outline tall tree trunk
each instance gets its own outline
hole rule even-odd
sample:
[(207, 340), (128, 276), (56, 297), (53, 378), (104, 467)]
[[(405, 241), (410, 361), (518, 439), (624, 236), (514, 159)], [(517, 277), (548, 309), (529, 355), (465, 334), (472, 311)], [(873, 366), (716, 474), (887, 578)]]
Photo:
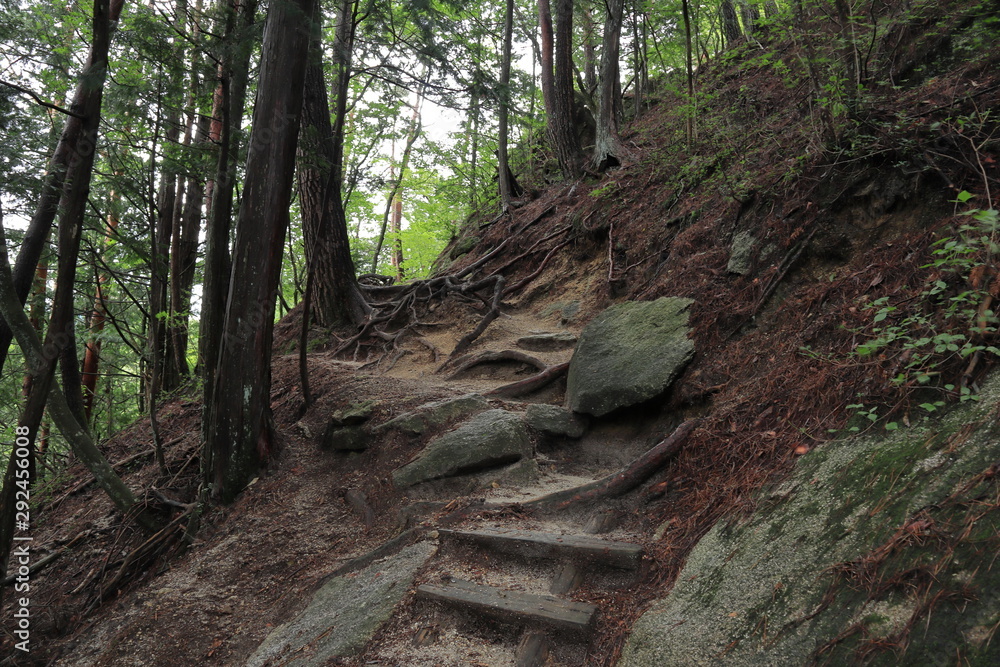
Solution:
[(620, 165), (627, 151), (621, 141), (618, 128), (620, 104), (615, 104), (621, 99), (621, 90), (619, 70), (620, 38), (624, 9), (624, 0), (607, 0), (606, 4), (607, 10), (602, 45), (600, 84), (600, 93), (598, 103), (598, 115), (596, 121), (596, 134), (593, 164), (599, 172), (611, 167)]
[[(93, 151), (95, 146), (80, 143), (85, 121), (92, 115), (99, 115), (105, 78), (110, 41), (125, 0), (95, 1), (95, 18), (93, 39), (87, 61), (69, 109), (76, 115), (67, 117), (61, 135), (51, 158), (36, 209), (28, 226), (13, 269), (14, 289), (22, 305), (26, 302), (38, 262), (48, 241), (52, 225), (59, 210), (59, 205), (71, 159), (80, 152)], [(0, 370), (2, 370), (13, 336), (8, 324), (0, 319)], [(96, 10), (103, 6), (103, 15)]]
[(760, 12), (756, 5), (741, 0), (739, 6), (745, 34), (750, 38), (756, 30), (760, 16)]
[(555, 149), (561, 172), (566, 179), (576, 178), (582, 174), (582, 152), (574, 125), (574, 73), (572, 45), (573, 29), (573, 0), (557, 0), (556, 9), (556, 37), (553, 79), (553, 108), (549, 109), (549, 135)]
[(205, 447), (210, 463), (212, 493), (226, 503), (232, 502), (274, 452), (276, 447), (270, 404), (273, 319), (294, 175), (294, 165), (315, 0), (291, 0), (270, 5), (262, 49), (260, 74), (246, 170), (246, 179), (238, 220), (233, 264), (213, 403), (209, 408), (208, 438)]
[(695, 126), (696, 116), (694, 89), (693, 56), (692, 32), (691, 27), (689, 0), (682, 0), (682, 10), (685, 33), (686, 73), (688, 101), (688, 106), (686, 122), (686, 137), (689, 150), (696, 136), (696, 130)]
[(727, 45), (732, 45), (742, 37), (738, 16), (732, 0), (721, 0), (720, 7), (720, 14), (723, 30)]
[(540, 42), (539, 47), (539, 56), (541, 71), (540, 75), (544, 106), (548, 118), (554, 116), (556, 107), (555, 96), (554, 63), (554, 32), (550, 4), (549, 0), (538, 0)]
[(498, 176), (501, 205), (501, 211), (505, 214), (509, 212), (512, 197), (510, 180), (507, 176), (510, 172), (508, 149), (509, 132), (510, 88), (514, 0), (506, 0), (500, 80), (500, 108), (498, 134)]
[(346, 121), (354, 27), (356, 0), (341, 0), (335, 40), (335, 97), (336, 105), (335, 122), (331, 124), (329, 103), (323, 71), (320, 14), (317, 10), (305, 81), (298, 158), (298, 181), (307, 269), (307, 291), (311, 278), (310, 309), (319, 325), (327, 327), (341, 327), (360, 324), (369, 309), (358, 286), (350, 250), (348, 230), (342, 197), (344, 125)]
[[(213, 121), (217, 120), (218, 144), (217, 166), (213, 180), (206, 229), (204, 275), (199, 333), (199, 352), (203, 385), (203, 411), (202, 418), (203, 440), (208, 441), (211, 427), (210, 410), (213, 405), (226, 299), (228, 293), (231, 264), (229, 244), (239, 149), (239, 129), (242, 123), (253, 43), (248, 34), (255, 20), (257, 0), (219, 0), (225, 20), (221, 31), (223, 35), (218, 69), (219, 77), (215, 98), (218, 102), (213, 112)], [(206, 480), (212, 476), (208, 451), (202, 459), (202, 470)]]
[(583, 71), (584, 91), (586, 95), (593, 96), (597, 89), (597, 56), (596, 31), (591, 8), (586, 6), (583, 10), (582, 31), (582, 45), (584, 62)]

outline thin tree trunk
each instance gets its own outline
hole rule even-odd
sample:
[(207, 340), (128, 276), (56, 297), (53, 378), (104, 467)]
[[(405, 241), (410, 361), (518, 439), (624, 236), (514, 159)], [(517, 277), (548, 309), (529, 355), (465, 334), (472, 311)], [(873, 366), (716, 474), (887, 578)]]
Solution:
[[(95, 396), (100, 367), (101, 335), (103, 331), (107, 314), (105, 300), (105, 286), (108, 280), (107, 274), (101, 272), (96, 281), (94, 306), (90, 316), (89, 331), (89, 336), (85, 346), (85, 353), (82, 374), (82, 382), (84, 393), (85, 413), (87, 424), (91, 423)], [(118, 225), (118, 220), (113, 211), (116, 195), (112, 191), (110, 206), (112, 210), (107, 216), (107, 230), (104, 243), (106, 249), (111, 242)]]
[(271, 352), (275, 304), (294, 176), (294, 168), (314, 5), (314, 0), (291, 0), (270, 5), (264, 37), (260, 73), (246, 172), (246, 180), (238, 219), (236, 241), (214, 397), (209, 409), (206, 445), (212, 466), (209, 470), (212, 494), (230, 504), (275, 452), (276, 446), (270, 403), (271, 381)]
[[(411, 121), (411, 125), (400, 163), (398, 176), (394, 181), (388, 197), (379, 236), (376, 245), (373, 257), (371, 272), (378, 273), (378, 261), (385, 239), (393, 201), (402, 188), (402, 184), (409, 161), (412, 149), (421, 132), (422, 125), (420, 115), (420, 108), (423, 98), (424, 90), (423, 85), (417, 94), (417, 99), (414, 105)], [(431, 72), (425, 72), (424, 82), (429, 78)]]
[[(99, 115), (104, 82), (106, 77), (109, 45), (125, 0), (95, 1), (94, 30), (90, 52), (69, 110), (76, 114), (66, 118), (61, 135), (51, 158), (36, 209), (28, 226), (15, 263), (13, 274), (15, 291), (22, 305), (26, 302), (38, 263), (49, 238), (52, 225), (58, 212), (69, 165), (73, 157), (82, 152), (93, 151), (96, 147), (81, 142), (85, 119), (94, 114)], [(13, 336), (8, 324), (0, 320), (0, 370), (2, 370)]]
[[(6, 253), (0, 253), (0, 316), (7, 322), (25, 357), (27, 365), (33, 374), (31, 395), (20, 418), (16, 433), (18, 437), (5, 473), (3, 487), (0, 491), (0, 575), (5, 575), (8, 559), (15, 535), (16, 493), (22, 480), (24, 488), (30, 486), (32, 479), (17, 473), (16, 458), (22, 448), (25, 456), (31, 457), (44, 409), (48, 405), (49, 413), (56, 422), (75, 455), (92, 473), (119, 510), (129, 516), (135, 508), (136, 498), (107, 462), (86, 431), (75, 418), (66, 398), (54, 381), (55, 364), (58, 354), (46, 353), (51, 350), (50, 344), (43, 345), (25, 313), (15, 288), (11, 269)], [(140, 509), (135, 515), (136, 522), (148, 530), (156, 530), (159, 521), (146, 509)], [(107, 21), (107, 0), (97, 0), (95, 11), (95, 35), (101, 20)], [(0, 247), (6, 247), (5, 231), (0, 219)]]
[[(214, 400), (219, 353), (221, 347), (224, 314), (229, 285), (231, 262), (229, 244), (239, 149), (239, 128), (242, 122), (253, 42), (243, 33), (249, 32), (255, 20), (257, 0), (219, 0), (225, 19), (219, 68), (219, 79), (216, 91), (218, 103), (212, 118), (218, 120), (218, 156), (206, 226), (204, 275), (199, 333), (199, 352), (203, 386), (203, 410), (202, 419), (203, 439), (207, 441), (210, 433), (209, 413)], [(206, 447), (202, 461), (203, 474), (207, 480), (213, 468), (210, 451)]]
[(498, 176), (501, 205), (501, 212), (507, 214), (510, 209), (512, 195), (510, 179), (507, 175), (511, 173), (508, 154), (510, 99), (510, 88), (514, 0), (506, 0), (500, 80), (500, 109), (498, 133)]
[(688, 148), (690, 149), (696, 136), (695, 122), (696, 116), (694, 90), (693, 53), (689, 0), (683, 0), (682, 9), (685, 32), (686, 60), (686, 69), (688, 104), (686, 123), (686, 136)]
[(403, 261), (404, 263), (403, 249), (401, 236), (402, 212), (403, 208), (402, 191), (396, 193), (392, 205), (392, 211), (390, 227), (392, 250), (391, 262), (395, 272), (395, 277), (397, 282), (401, 282), (404, 278)]

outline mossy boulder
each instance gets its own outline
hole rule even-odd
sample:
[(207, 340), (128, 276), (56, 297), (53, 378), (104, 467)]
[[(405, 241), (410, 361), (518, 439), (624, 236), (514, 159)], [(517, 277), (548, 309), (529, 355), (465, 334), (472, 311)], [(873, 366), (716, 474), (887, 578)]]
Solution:
[(1000, 623), (1000, 570), (993, 562), (1000, 548), (999, 435), (995, 414), (1000, 385), (994, 380), (983, 393), (983, 404), (961, 406), (944, 419), (880, 436), (870, 435), (825, 443), (801, 458), (791, 478), (761, 495), (758, 511), (746, 520), (722, 520), (691, 551), (672, 591), (639, 619), (624, 651), (619, 667), (716, 665), (738, 666), (823, 664), (928, 665), (1000, 665), (1000, 641), (989, 641)]
[(328, 427), (321, 442), (321, 449), (325, 450), (346, 451), (363, 451), (367, 449), (372, 440), (371, 432), (363, 426), (357, 425), (356, 426)]
[(567, 404), (572, 411), (602, 416), (620, 408), (641, 403), (662, 395), (694, 355), (694, 343), (689, 339), (688, 308), (693, 302), (690, 298), (664, 297), (651, 302), (627, 302), (612, 306), (599, 315), (584, 328), (570, 364), (567, 379)]
[(433, 555), (435, 548), (426, 541), (403, 549), (399, 554), (375, 563), (362, 571), (333, 578), (316, 592), (307, 608), (294, 619), (275, 628), (247, 661), (247, 667), (261, 667), (278, 664), (299, 667), (317, 667), (339, 662), (335, 658), (350, 656), (358, 652), (391, 616), (394, 608), (408, 591), (418, 570)]
[(584, 418), (562, 407), (545, 404), (531, 404), (525, 412), (525, 420), (529, 427), (545, 435), (579, 438), (584, 434), (587, 425)]
[(485, 398), (477, 394), (471, 394), (463, 396), (436, 401), (422, 405), (410, 412), (405, 413), (390, 420), (381, 425), (378, 430), (397, 430), (413, 435), (419, 435), (433, 427), (438, 426), (450, 421), (486, 410), (490, 407)]
[(431, 441), (414, 460), (393, 472), (394, 483), (399, 487), (407, 487), (423, 482), (441, 478), (474, 473), (515, 462), (531, 453), (532, 445), (528, 432), (521, 416), (502, 410), (490, 410), (479, 414), (457, 428)]

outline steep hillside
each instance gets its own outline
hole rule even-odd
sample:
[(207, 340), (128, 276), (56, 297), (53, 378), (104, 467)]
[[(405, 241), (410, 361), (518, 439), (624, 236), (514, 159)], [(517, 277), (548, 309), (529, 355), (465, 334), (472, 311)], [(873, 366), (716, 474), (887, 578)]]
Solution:
[[(474, 280), (503, 276), (499, 314), (458, 360), (446, 356), (490, 313), (490, 293), (407, 302), (399, 314), (406, 336), (345, 346), (344, 332), (311, 330), (309, 368), (316, 402), (303, 413), (296, 349), (300, 319), (295, 312), (278, 325), (272, 399), (283, 453), (232, 506), (208, 510), (188, 545), (180, 537), (197, 492), (198, 396), (175, 397), (161, 412), (168, 475), (160, 474), (149, 451), (148, 424), (139, 423), (104, 446), (132, 485), (157, 488), (150, 501), (174, 503), (178, 521), (150, 541), (133, 531), (76, 467), (46, 492), (35, 537), (36, 553), (59, 555), (32, 577), (34, 653), (15, 664), (101, 665), (292, 664), (505, 665), (532, 651), (556, 664), (616, 665), (638, 618), (674, 588), (694, 588), (680, 572), (691, 553), (690, 576), (724, 578), (721, 549), (758, 548), (751, 534), (727, 534), (730, 520), (759, 528), (776, 511), (769, 485), (831, 472), (823, 449), (854, 429), (872, 435), (906, 428), (977, 397), (995, 354), (994, 201), (998, 184), (1000, 56), (994, 47), (996, 3), (954, 2), (881, 5), (862, 49), (868, 85), (856, 101), (822, 94), (837, 64), (809, 35), (772, 28), (701, 67), (693, 133), (686, 130), (691, 108), (669, 80), (652, 107), (624, 133), (633, 158), (598, 178), (540, 187), (508, 217), (472, 219), (441, 257), (438, 280), (468, 271)], [(538, 406), (571, 403), (574, 390), (559, 374), (584, 345), (589, 324), (616, 303), (653, 301), (679, 296), (694, 354), (665, 391), (589, 418), (558, 411), (560, 427), (537, 425)], [(559, 595), (600, 610), (582, 642), (572, 626), (549, 645), (509, 624), (477, 621), (425, 597), (456, 579), (533, 594), (553, 592), (561, 579), (573, 579)], [(635, 561), (591, 563), (585, 573), (454, 541), (455, 533), (501, 529), (606, 540)], [(636, 490), (575, 502), (531, 503), (541, 495), (571, 491), (623, 469), (673, 432), (683, 436)], [(710, 663), (728, 652), (729, 635), (664, 662), (632, 642), (627, 665)], [(464, 429), (477, 437), (453, 450), (445, 472), (412, 472), (442, 440)], [(843, 563), (887, 540), (881, 531), (837, 551), (842, 536), (829, 532), (830, 548)], [(457, 462), (499, 424), (510, 433), (495, 453)], [(914, 540), (931, 539), (928, 526), (895, 509), (887, 531), (908, 529)], [(504, 388), (542, 371), (556, 379), (522, 396)], [(833, 598), (845, 611), (874, 603), (881, 590)], [(906, 625), (947, 622), (919, 604)], [(822, 626), (833, 655), (848, 622)], [(989, 457), (963, 462), (962, 475), (987, 474)], [(990, 569), (991, 557), (972, 549), (965, 570)], [(771, 665), (823, 659), (823, 652), (767, 659)], [(742, 560), (737, 585), (766, 554), (753, 552)], [(690, 592), (707, 607), (739, 597)], [(995, 526), (994, 504), (967, 520)], [(986, 608), (976, 628), (998, 621), (996, 608)], [(856, 659), (884, 657), (860, 644)], [(627, 353), (634, 343), (625, 331), (616, 346)], [(375, 599), (396, 601), (375, 615)], [(754, 634), (761, 615), (739, 629)]]

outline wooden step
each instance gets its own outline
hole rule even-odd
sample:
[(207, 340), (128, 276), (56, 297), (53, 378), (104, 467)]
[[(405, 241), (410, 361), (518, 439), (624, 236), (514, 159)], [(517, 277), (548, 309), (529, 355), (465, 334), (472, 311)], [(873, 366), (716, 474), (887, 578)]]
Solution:
[(531, 626), (541, 624), (560, 630), (581, 634), (589, 633), (593, 626), (598, 608), (590, 604), (514, 591), (505, 591), (501, 589), (460, 580), (455, 580), (445, 584), (425, 584), (418, 587), (416, 592), (419, 598), (439, 601), (503, 621)]
[(486, 548), (503, 553), (513, 554), (525, 557), (563, 559), (594, 563), (622, 569), (637, 569), (641, 562), (643, 548), (639, 545), (625, 542), (611, 541), (583, 535), (556, 535), (539, 531), (482, 529), (466, 531), (440, 529), (440, 535), (464, 541), (472, 542)]

